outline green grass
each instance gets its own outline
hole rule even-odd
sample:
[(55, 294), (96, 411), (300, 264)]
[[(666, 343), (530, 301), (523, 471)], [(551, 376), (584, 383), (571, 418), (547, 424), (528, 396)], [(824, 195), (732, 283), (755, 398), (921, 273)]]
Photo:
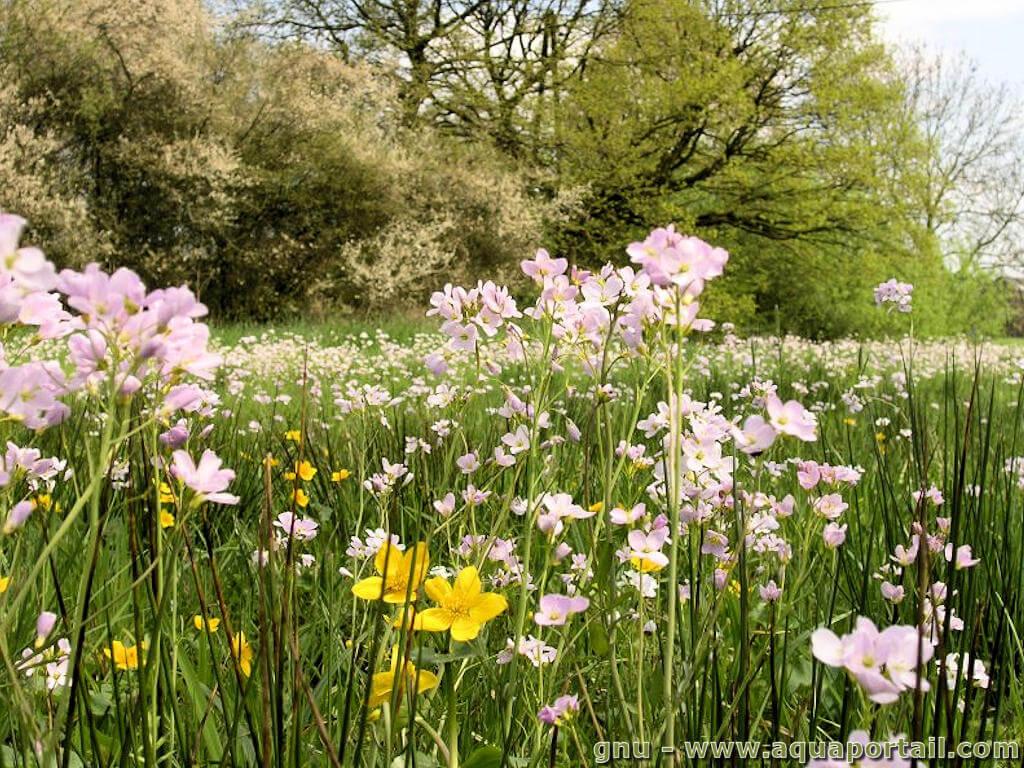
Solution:
[[(872, 371), (853, 360), (837, 368), (813, 347), (799, 354), (766, 344), (748, 368), (744, 346), (703, 348), (667, 367), (660, 356), (620, 361), (605, 374), (617, 397), (591, 397), (593, 385), (568, 355), (562, 371), (538, 357), (488, 375), (484, 360), (467, 359), (442, 381), (456, 388), (450, 400), (427, 400), (440, 391), (419, 363), (420, 351), (372, 356), (358, 369), (329, 349), (373, 327), (342, 321), (274, 327), (275, 339), (294, 335), (325, 354), (304, 380), (300, 366), (253, 375), (261, 345), (215, 382), (220, 401), (210, 415), (188, 415), (192, 456), (212, 448), (237, 474), (229, 489), (242, 499), (236, 507), (204, 503), (152, 461), (171, 454), (156, 438), (168, 426), (124, 399), (82, 398), (68, 422), (35, 438), (11, 423), (1, 435), (70, 460), (75, 476), (59, 482), (22, 530), (0, 539), (0, 574), (13, 579), (0, 607), (0, 765), (210, 765), (525, 766), (590, 764), (599, 740), (665, 741), (671, 719), (673, 744), (699, 740), (842, 741), (857, 728), (877, 738), (945, 736), (950, 742), (1024, 737), (1020, 632), (1024, 627), (1022, 493), (1002, 465), (1023, 452), (1024, 397), (1007, 373), (916, 362), (906, 392), (888, 373), (858, 391), (864, 410), (850, 414), (841, 396)], [(676, 385), (702, 402), (717, 397), (727, 418), (761, 411), (739, 391), (755, 378), (774, 381), (781, 395), (821, 406), (817, 442), (781, 439), (754, 462), (736, 454), (734, 506), (710, 503), (709, 516), (675, 538), (676, 582), (690, 585), (688, 600), (673, 600), (669, 566), (649, 573), (659, 589), (644, 599), (631, 584), (637, 568), (615, 554), (626, 545), (626, 530), (607, 521), (609, 508), (646, 502), (650, 516), (681, 514), (669, 499), (649, 496), (654, 469), (615, 455), (620, 439), (658, 452), (661, 437), (646, 439), (636, 427)], [(425, 541), (432, 565), (458, 571), (474, 564), (509, 605), (470, 642), (393, 625), (396, 606), (354, 598), (352, 584), (374, 573), (373, 559), (346, 554), (351, 539), (379, 526), (409, 545)], [(881, 626), (919, 624), (923, 591), (936, 580), (947, 583), (946, 617), (964, 621), (960, 632), (940, 622), (940, 644), (924, 675), (932, 690), (904, 692), (894, 705), (873, 705), (846, 673), (814, 662), (809, 635), (820, 626), (847, 633), (860, 615)], [(899, 605), (883, 600), (876, 576), (919, 520), (935, 533), (939, 516), (950, 518), (948, 539), (971, 545), (979, 565), (957, 571), (936, 554), (888, 578), (907, 592)], [(51, 692), (17, 666), (43, 608), (61, 617), (45, 649), (67, 636), (76, 652), (66, 686)], [(795, 497), (794, 514), (777, 519), (791, 559), (747, 547), (741, 532), (758, 510), (743, 492)], [(373, 675), (387, 672), (392, 648), (438, 678), (437, 686), (412, 697), (408, 686), (369, 706)], [(857, 485), (805, 491), (786, 461), (797, 457), (864, 469)], [(486, 459), (505, 433), (526, 426), (532, 444), (508, 470), (488, 463), (467, 477), (454, 461), (474, 448)], [(537, 528), (543, 492), (570, 494), (575, 504), (605, 508), (550, 537)], [(316, 539), (283, 545), (258, 568), (252, 553), (270, 549), (273, 518), (290, 509), (320, 524)], [(559, 627), (534, 623), (540, 594), (566, 592), (568, 576), (591, 606)], [(835, 551), (825, 547), (814, 501), (834, 489), (846, 500), (847, 543)], [(951, 690), (942, 683), (942, 660), (951, 652), (983, 660), (992, 681), (986, 690), (960, 678)], [(536, 636), (558, 651), (555, 662), (537, 668), (524, 657), (498, 664), (509, 637)], [(534, 590), (479, 546), (463, 552), (465, 536), (510, 540)], [(413, 478), (375, 496), (362, 483), (381, 471), (381, 459), (406, 463)], [(566, 693), (579, 696), (581, 712), (555, 729), (538, 721), (538, 710)], [(118, 669), (103, 653), (115, 643), (146, 643), (138, 668)], [(708, 529), (725, 534), (736, 557), (723, 564), (700, 550)], [(217, 344), (228, 346), (265, 330), (256, 326), (215, 327)], [(385, 326), (390, 337), (408, 343), (430, 324), (400, 319)], [(250, 675), (233, 662), (229, 639), (243, 632), (252, 651)], [(531, 416), (496, 414), (510, 389), (534, 408)], [(946, 497), (940, 508), (914, 503), (910, 494), (935, 483)], [(587, 559), (583, 576), (553, 554), (558, 543)], [(459, 495), (470, 483), (492, 494), (482, 505), (463, 504)], [(784, 588), (779, 603), (764, 603), (758, 590), (772, 579)], [(441, 517), (433, 503), (451, 490), (458, 500), (454, 514)], [(358, 403), (363, 385), (390, 390), (380, 403)], [(222, 620), (215, 634), (194, 629), (195, 614)], [(317, 470), (308, 481), (284, 473), (302, 460)], [(420, 611), (437, 602), (422, 586), (416, 595)], [(431, 449), (406, 453), (407, 438), (426, 441)], [(533, 500), (525, 517), (515, 513), (516, 497)], [(159, 528), (161, 511), (175, 514), (173, 527)], [(310, 501), (300, 509), (293, 498), (299, 487)], [(300, 555), (313, 555), (316, 565), (299, 568)], [(715, 584), (716, 564), (725, 571), (723, 589)], [(7, 493), (39, 496), (20, 484)], [(444, 419), (450, 430), (442, 439), (434, 427)], [(96, 431), (100, 412), (111, 432)], [(431, 385), (409, 389), (418, 375)]]

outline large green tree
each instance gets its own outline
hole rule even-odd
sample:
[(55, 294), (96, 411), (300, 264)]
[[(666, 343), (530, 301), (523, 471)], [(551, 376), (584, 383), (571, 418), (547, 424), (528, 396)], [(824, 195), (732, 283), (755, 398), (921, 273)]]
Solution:
[(873, 37), (870, 10), (860, 4), (818, 6), (794, 0), (721, 0), (713, 1), (633, 0), (621, 33), (598, 51), (563, 100), (556, 132), (560, 140), (559, 167), (566, 181), (588, 186), (587, 215), (564, 230), (564, 245), (579, 257), (604, 258), (655, 222), (671, 221), (733, 249), (733, 277), (723, 285), (766, 319), (777, 303), (788, 307), (783, 322), (807, 331), (838, 332), (846, 322), (823, 306), (843, 297), (835, 279), (845, 277), (850, 290), (866, 290), (865, 282), (911, 261), (939, 269), (931, 242), (904, 206), (909, 174), (898, 174), (891, 158), (920, 155), (926, 150), (903, 108), (903, 92), (884, 47)]

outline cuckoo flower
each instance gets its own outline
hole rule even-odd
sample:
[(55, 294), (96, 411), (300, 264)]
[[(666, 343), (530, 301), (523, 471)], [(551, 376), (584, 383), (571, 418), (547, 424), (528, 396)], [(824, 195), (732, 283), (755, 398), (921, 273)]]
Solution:
[(816, 429), (817, 423), (814, 414), (806, 411), (802, 405), (793, 399), (784, 403), (774, 394), (770, 394), (765, 401), (770, 424), (777, 432), (795, 437), (801, 440), (810, 442), (816, 440)]
[(556, 594), (549, 594), (541, 597), (539, 603), (540, 610), (534, 614), (534, 621), (541, 626), (560, 626), (565, 625), (570, 616), (574, 614), (584, 612), (590, 605), (589, 599), (581, 596), (573, 597)]
[(194, 491), (198, 499), (220, 504), (237, 505), (240, 497), (224, 492), (235, 477), (234, 470), (220, 468), (223, 462), (212, 450), (205, 450), (197, 466), (189, 454), (183, 450), (177, 450), (173, 453), (170, 473), (177, 479)]

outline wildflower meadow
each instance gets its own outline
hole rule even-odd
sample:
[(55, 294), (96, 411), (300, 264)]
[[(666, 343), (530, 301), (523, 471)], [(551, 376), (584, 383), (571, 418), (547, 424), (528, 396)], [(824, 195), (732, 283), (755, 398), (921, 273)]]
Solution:
[[(188, 288), (147, 286), (130, 270), (57, 270), (38, 249), (20, 244), (23, 219), (0, 216), (0, 523), (0, 766), (346, 766), (484, 768), (589, 765), (608, 761), (607, 745), (629, 743), (635, 762), (654, 765), (740, 765), (739, 758), (697, 756), (688, 745), (707, 743), (996, 744), (1024, 737), (1021, 631), (1024, 627), (1024, 347), (914, 338), (913, 285), (892, 280), (862, 297), (902, 327), (891, 341), (813, 343), (790, 337), (745, 337), (700, 317), (704, 287), (729, 268), (727, 251), (663, 227), (600, 270), (586, 271), (542, 250), (520, 264), (533, 289), (516, 295), (496, 283), (436, 286), (421, 329), (396, 338), (382, 331), (322, 336), (263, 330), (220, 337), (202, 322), (206, 309)], [(805, 757), (759, 756), (764, 765), (981, 765), (985, 756), (937, 758), (897, 753), (870, 761), (809, 752)]]

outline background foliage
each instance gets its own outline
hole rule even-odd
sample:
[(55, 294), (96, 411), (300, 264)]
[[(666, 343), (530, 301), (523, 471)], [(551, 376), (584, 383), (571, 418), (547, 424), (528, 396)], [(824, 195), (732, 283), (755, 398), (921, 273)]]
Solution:
[(964, 61), (933, 65), (926, 52), (893, 52), (878, 40), (868, 5), (810, 7), (792, 0), (414, 0), (285, 0), (229, 6), (192, 1), (5, 0), (0, 7), (0, 208), (21, 212), (33, 223), (32, 237), (60, 264), (96, 261), (131, 265), (151, 284), (188, 281), (220, 318), (258, 318), (408, 308), (441, 282), (507, 274), (539, 244), (586, 264), (622, 259), (622, 248), (656, 224), (671, 222), (731, 250), (730, 271), (707, 299), (714, 316), (751, 329), (779, 329), (817, 337), (884, 333), (886, 320), (861, 300), (875, 283), (894, 275), (916, 284), (915, 319), (919, 333), (1003, 332), (1013, 283), (994, 282), (990, 268), (1015, 260), (1023, 176), (1013, 130), (1020, 113), (1009, 94), (979, 82)]

